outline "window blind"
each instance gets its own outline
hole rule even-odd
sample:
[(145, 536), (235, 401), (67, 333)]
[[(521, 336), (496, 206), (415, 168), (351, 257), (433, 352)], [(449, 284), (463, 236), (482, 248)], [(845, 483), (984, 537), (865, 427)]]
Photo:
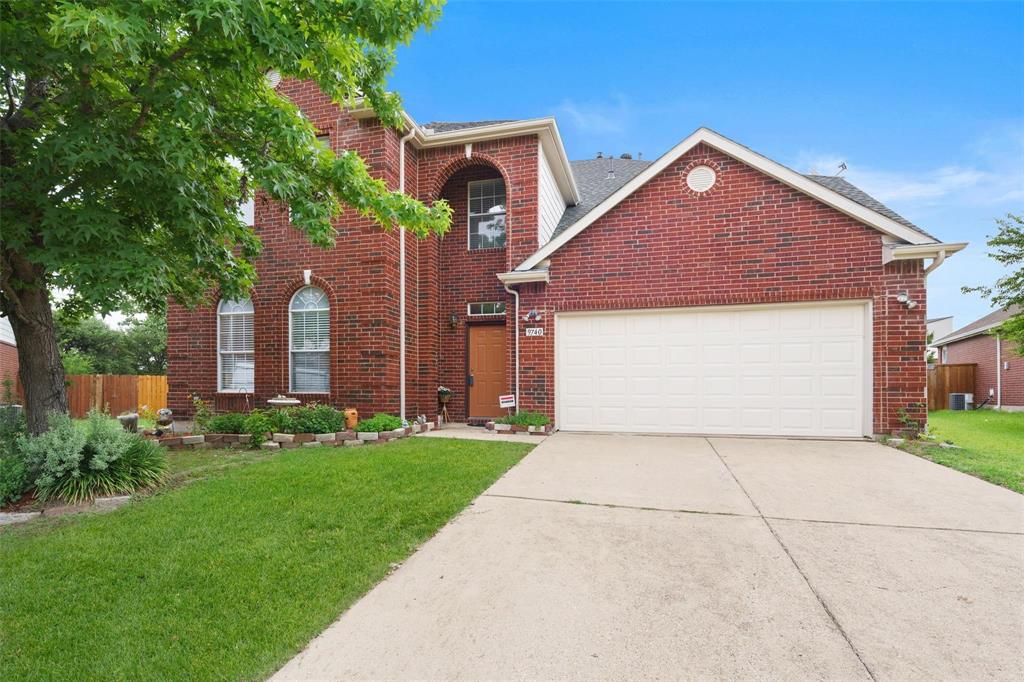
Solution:
[(291, 391), (296, 392), (329, 392), (330, 383), (329, 362), (330, 357), (329, 320), (329, 307), (326, 295), (322, 290), (314, 287), (307, 287), (298, 291), (293, 298), (291, 303), (290, 344), (290, 371)]
[(223, 391), (254, 392), (254, 368), (255, 364), (254, 341), (254, 310), (251, 300), (235, 301), (224, 300), (219, 304), (218, 321), (218, 364), (220, 380), (219, 390)]

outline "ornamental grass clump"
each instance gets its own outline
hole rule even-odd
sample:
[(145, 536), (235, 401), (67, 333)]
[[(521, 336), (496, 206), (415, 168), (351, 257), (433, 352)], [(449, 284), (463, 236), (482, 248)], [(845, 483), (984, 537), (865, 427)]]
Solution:
[(77, 428), (68, 416), (55, 413), (50, 416), (48, 430), (37, 436), (19, 438), (18, 449), (35, 480), (36, 496), (41, 500), (60, 499), (74, 504), (97, 496), (129, 493), (160, 482), (166, 469), (166, 458), (159, 445), (123, 430), (118, 423), (102, 413), (91, 412), (83, 428)]

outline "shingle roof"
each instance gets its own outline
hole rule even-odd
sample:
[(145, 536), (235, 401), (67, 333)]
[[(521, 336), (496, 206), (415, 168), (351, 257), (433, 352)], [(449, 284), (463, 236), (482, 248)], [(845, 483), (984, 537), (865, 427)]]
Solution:
[[(806, 177), (821, 185), (826, 187), (857, 203), (905, 226), (928, 235), (928, 233), (869, 195), (842, 177), (815, 175), (807, 174)], [(927, 235), (933, 238), (935, 236)]]
[(513, 122), (513, 120), (486, 120), (484, 121), (456, 122), (451, 122), (437, 121), (424, 124), (419, 127), (433, 130), (434, 133), (442, 133), (506, 123)]
[(614, 158), (603, 158), (574, 161), (570, 163), (580, 195), (580, 204), (567, 207), (560, 221), (553, 232), (552, 237), (556, 236), (576, 222), (605, 199), (650, 165), (652, 161)]
[(979, 335), (998, 326), (1010, 318), (1024, 311), (1020, 306), (1011, 306), (1010, 308), (996, 310), (932, 343), (933, 346), (941, 346), (959, 340)]
[[(580, 204), (567, 208), (551, 237), (556, 236), (582, 218), (605, 199), (653, 163), (645, 160), (609, 158), (572, 161), (571, 166), (581, 197)], [(877, 212), (903, 225), (927, 234), (926, 232), (843, 178), (831, 176), (805, 175), (810, 179), (865, 207)], [(477, 125), (483, 125), (496, 122), (481, 122)]]

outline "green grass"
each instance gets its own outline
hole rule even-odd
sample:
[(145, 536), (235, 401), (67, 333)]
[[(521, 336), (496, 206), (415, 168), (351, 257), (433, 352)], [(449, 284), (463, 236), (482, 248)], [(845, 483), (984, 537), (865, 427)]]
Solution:
[(978, 477), (1020, 493), (1024, 493), (1024, 413), (999, 412), (991, 410), (962, 411), (938, 411), (929, 413), (929, 430), (938, 440), (951, 442), (960, 448), (944, 448), (919, 442), (910, 442), (905, 449), (938, 463)]
[(43, 519), (0, 531), (0, 676), (5, 680), (125, 680), (262, 679), (280, 666), (429, 537), (533, 447), (525, 444), (414, 438), (375, 447), (291, 450), (253, 461), (259, 453), (198, 451), (171, 464), (179, 475), (201, 472), (202, 478), (184, 486), (172, 487), (111, 513)]

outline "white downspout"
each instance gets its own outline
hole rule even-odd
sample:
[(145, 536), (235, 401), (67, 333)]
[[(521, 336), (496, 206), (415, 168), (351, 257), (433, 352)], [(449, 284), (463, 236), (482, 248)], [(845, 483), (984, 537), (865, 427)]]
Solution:
[(516, 415), (520, 410), (520, 363), (518, 326), (519, 320), (519, 294), (517, 290), (510, 288), (508, 284), (503, 283), (505, 291), (515, 296), (514, 332), (515, 336), (514, 351), (514, 379), (515, 383)]
[(924, 277), (925, 277), (933, 271), (943, 263), (946, 257), (946, 250), (940, 250), (937, 255), (928, 266), (924, 269), (923, 273)]
[(1001, 349), (1001, 337), (997, 334), (995, 335), (996, 345), (996, 377), (997, 381), (996, 394), (996, 409), (1001, 409), (1001, 374), (1002, 370)]
[[(399, 303), (400, 363), (400, 419), (406, 419), (406, 257), (405, 248), (406, 238), (404, 226), (399, 225), (400, 237), (400, 270)], [(407, 134), (400, 139), (399, 180), (399, 192), (405, 194), (405, 143), (415, 135), (416, 129), (414, 125)]]

